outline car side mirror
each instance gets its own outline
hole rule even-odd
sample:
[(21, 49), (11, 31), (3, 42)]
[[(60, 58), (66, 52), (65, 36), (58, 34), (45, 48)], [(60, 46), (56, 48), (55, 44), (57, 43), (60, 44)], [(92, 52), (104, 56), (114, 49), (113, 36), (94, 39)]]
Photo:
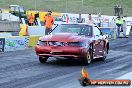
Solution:
[(99, 35), (96, 35), (96, 37), (99, 37)]

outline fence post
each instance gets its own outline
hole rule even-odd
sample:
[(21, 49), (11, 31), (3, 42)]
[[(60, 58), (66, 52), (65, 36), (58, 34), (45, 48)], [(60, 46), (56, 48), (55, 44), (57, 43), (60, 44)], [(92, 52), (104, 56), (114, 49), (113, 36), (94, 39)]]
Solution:
[(114, 39), (116, 39), (116, 27), (114, 27)]

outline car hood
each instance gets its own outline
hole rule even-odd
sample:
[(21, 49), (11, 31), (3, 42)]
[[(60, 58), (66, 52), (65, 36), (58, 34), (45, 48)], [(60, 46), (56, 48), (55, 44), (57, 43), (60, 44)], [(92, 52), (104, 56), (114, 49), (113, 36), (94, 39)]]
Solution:
[(73, 33), (57, 33), (59, 34), (48, 35), (41, 38), (42, 41), (54, 41), (67, 42), (80, 42), (85, 40), (87, 38), (83, 36), (78, 36), (77, 34)]

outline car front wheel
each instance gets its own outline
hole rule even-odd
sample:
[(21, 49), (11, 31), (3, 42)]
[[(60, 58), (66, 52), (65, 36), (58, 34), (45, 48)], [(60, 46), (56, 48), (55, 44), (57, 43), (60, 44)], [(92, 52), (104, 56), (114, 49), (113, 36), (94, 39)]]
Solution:
[(39, 59), (40, 63), (46, 63), (46, 62), (48, 58), (49, 57), (45, 57), (39, 56)]
[(84, 65), (89, 65), (91, 63), (92, 59), (92, 51), (88, 50), (86, 55), (84, 59)]

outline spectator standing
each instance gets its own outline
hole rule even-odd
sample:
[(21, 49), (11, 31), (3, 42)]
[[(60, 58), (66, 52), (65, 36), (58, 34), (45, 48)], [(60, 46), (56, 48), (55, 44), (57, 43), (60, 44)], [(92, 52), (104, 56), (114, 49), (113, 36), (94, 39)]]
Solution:
[(69, 18), (67, 13), (66, 16), (66, 23), (69, 23)]
[(121, 5), (117, 8), (119, 8), (119, 14), (120, 16), (123, 15), (123, 9)]
[(38, 11), (35, 15), (35, 17), (34, 21), (35, 25), (38, 25), (37, 18), (39, 18), (39, 13)]
[(90, 13), (88, 16), (88, 24), (91, 24), (92, 22), (92, 15)]
[(45, 36), (46, 34), (47, 36), (52, 28), (53, 23), (54, 25), (54, 19), (52, 15), (51, 16), (52, 12), (50, 11), (48, 11), (47, 15), (44, 17), (45, 21), (45, 29), (46, 27), (45, 32)]
[(45, 24), (46, 20), (45, 22), (47, 14), (45, 14), (44, 19), (44, 26)]
[(32, 13), (28, 16), (28, 18), (29, 26), (33, 26), (34, 20), (35, 18)]
[(116, 17), (118, 12), (117, 9), (118, 9), (117, 5), (115, 6), (114, 7), (114, 14)]
[(2, 10), (0, 8), (0, 22), (2, 19)]
[(114, 6), (114, 14), (115, 16), (119, 16), (123, 15), (123, 9), (121, 5), (119, 5), (121, 6), (118, 5)]
[(83, 23), (83, 20), (81, 16), (81, 12), (79, 15), (79, 18), (77, 18), (77, 23)]
[(121, 28), (122, 30), (123, 20), (119, 15), (115, 20), (116, 26), (117, 27), (116, 30), (117, 36), (119, 39)]
[(120, 16), (120, 9), (118, 4), (117, 6), (117, 15), (115, 16)]
[(98, 16), (98, 27), (101, 27), (101, 19), (102, 21), (101, 13), (99, 13)]
[(123, 20), (123, 36), (126, 37), (126, 34), (127, 24), (125, 20)]
[(123, 24), (123, 32), (125, 38), (126, 36), (127, 24), (127, 16), (124, 16), (123, 19), (124, 23)]

